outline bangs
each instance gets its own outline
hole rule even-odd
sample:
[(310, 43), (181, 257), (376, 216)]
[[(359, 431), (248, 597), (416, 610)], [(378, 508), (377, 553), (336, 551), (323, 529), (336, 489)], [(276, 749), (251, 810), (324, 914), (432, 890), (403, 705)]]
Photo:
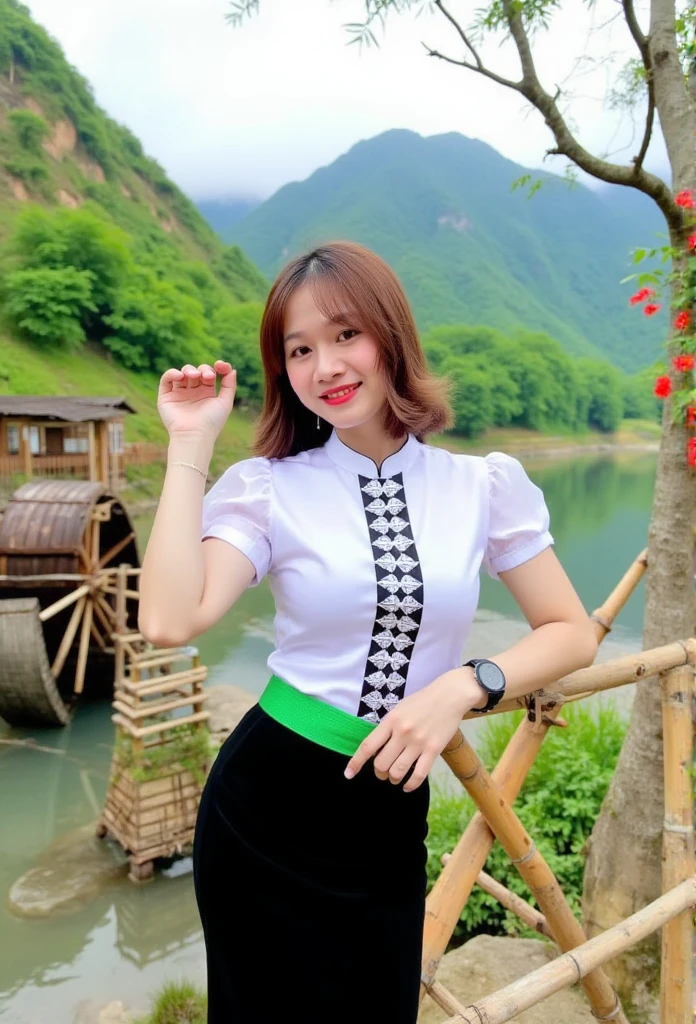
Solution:
[(315, 304), (325, 318), (333, 323), (338, 324), (367, 326), (367, 319), (365, 313), (361, 311), (355, 297), (350, 295), (345, 283), (340, 281), (327, 268), (323, 268), (318, 272), (310, 273), (305, 282), (309, 285)]

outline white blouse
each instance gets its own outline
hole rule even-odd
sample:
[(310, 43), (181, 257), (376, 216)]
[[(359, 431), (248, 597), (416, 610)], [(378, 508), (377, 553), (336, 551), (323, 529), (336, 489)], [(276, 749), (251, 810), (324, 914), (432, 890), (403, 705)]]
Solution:
[(544, 496), (516, 459), (496, 451), (484, 457), (456, 454), (418, 442), (414, 435), (378, 469), (374, 462), (345, 445), (334, 432), (324, 446), (282, 459), (251, 458), (230, 467), (204, 497), (202, 537), (220, 537), (244, 553), (255, 567), (254, 586), (268, 573), (275, 604), (275, 649), (267, 661), (270, 671), (298, 689), (371, 722), (377, 721), (404, 696), (425, 686), (442, 673), (458, 666), (479, 599), (479, 571), (483, 564), (491, 577), (520, 565), (553, 543)]

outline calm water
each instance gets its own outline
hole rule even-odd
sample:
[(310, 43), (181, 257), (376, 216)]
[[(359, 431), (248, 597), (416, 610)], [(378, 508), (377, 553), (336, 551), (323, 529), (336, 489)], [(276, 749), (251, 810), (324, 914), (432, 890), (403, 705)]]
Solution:
[[(202, 940), (192, 892), (190, 863), (184, 860), (140, 889), (120, 877), (78, 910), (33, 920), (16, 918), (7, 910), (5, 897), (14, 880), (38, 862), (39, 855), (59, 836), (95, 820), (106, 789), (112, 737), (108, 705), (85, 705), (67, 729), (47, 731), (12, 730), (0, 723), (0, 739), (20, 739), (32, 735), (39, 744), (62, 752), (53, 754), (0, 743), (0, 1020), (5, 1024), (87, 1024), (94, 1019), (94, 1008), (117, 998), (139, 1012), (146, 1006), (148, 995), (165, 979), (184, 976), (203, 981)], [(530, 475), (546, 492), (558, 554), (589, 611), (599, 605), (646, 542), (656, 462), (653, 455), (624, 454), (526, 465)], [(234, 684), (259, 693), (267, 678), (265, 663), (272, 645), (272, 601), (266, 585), (250, 590), (222, 622), (198, 642), (205, 663), (210, 667), (210, 684)], [(513, 643), (527, 628), (503, 585), (484, 576), (479, 614), (466, 650), (488, 655)], [(603, 644), (602, 659), (640, 647), (643, 601), (643, 586), (631, 599), (611, 637)], [(151, 520), (140, 520), (141, 553)]]

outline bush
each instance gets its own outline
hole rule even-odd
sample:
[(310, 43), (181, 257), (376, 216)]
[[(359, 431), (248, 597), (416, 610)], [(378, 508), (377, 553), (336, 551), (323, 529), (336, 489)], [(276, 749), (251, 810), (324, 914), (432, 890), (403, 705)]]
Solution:
[(3, 288), (5, 295), (5, 311), (8, 317), (26, 337), (42, 345), (77, 346), (86, 341), (81, 321), (86, 311), (93, 311), (95, 307), (92, 301), (93, 275), (88, 271), (79, 271), (71, 266), (60, 269), (36, 269), (17, 271), (6, 276)]
[[(616, 764), (626, 730), (625, 720), (612, 705), (603, 704), (592, 708), (572, 704), (563, 713), (569, 724), (567, 729), (551, 729), (529, 773), (521, 794), (515, 804), (515, 810), (558, 879), (574, 912), (579, 913), (584, 867), (583, 849), (599, 812)], [(442, 854), (451, 851), (475, 811), (469, 797), (458, 794), (454, 796), (434, 790), (429, 817), (428, 856), (428, 882), (431, 887), (440, 872)], [(496, 900), (475, 886), (454, 932), (453, 944), (458, 945), (480, 932), (495, 934), (536, 935), (523, 926), (517, 917), (505, 911)], [(521, 714), (493, 717), (487, 722), (479, 753), (489, 770), (495, 766), (521, 719)], [(486, 870), (510, 889), (528, 900), (529, 894), (524, 882), (497, 842), (488, 860)]]
[(171, 982), (165, 984), (156, 996), (150, 1014), (135, 1024), (205, 1024), (207, 1017), (207, 997), (190, 982), (183, 982), (175, 983)]
[(22, 148), (32, 153), (41, 154), (41, 143), (50, 131), (49, 126), (43, 118), (28, 109), (18, 109), (10, 112), (8, 119), (12, 126), (18, 141)]

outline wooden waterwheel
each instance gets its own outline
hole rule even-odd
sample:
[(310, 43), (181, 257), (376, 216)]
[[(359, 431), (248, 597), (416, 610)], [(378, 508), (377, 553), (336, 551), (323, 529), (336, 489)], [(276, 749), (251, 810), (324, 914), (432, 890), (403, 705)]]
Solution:
[[(114, 680), (114, 634), (137, 630), (137, 590), (125, 580), (137, 578), (139, 564), (134, 530), (120, 501), (100, 482), (40, 479), (25, 484), (13, 494), (0, 521), (0, 716), (12, 725), (66, 725), (72, 706), (82, 692), (88, 697), (111, 696)], [(134, 568), (117, 570), (124, 563)], [(117, 579), (121, 584), (117, 601)]]

